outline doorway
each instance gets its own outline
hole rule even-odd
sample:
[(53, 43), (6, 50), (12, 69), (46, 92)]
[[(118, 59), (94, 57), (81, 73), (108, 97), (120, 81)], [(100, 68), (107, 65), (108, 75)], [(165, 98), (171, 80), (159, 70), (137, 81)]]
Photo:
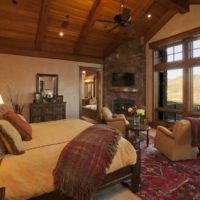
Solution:
[(94, 123), (98, 123), (100, 120), (100, 109), (102, 102), (102, 75), (102, 70), (101, 68), (89, 67), (80, 67), (79, 79), (80, 81), (80, 90), (79, 94), (80, 100), (80, 108), (79, 106), (80, 114), (80, 118), (87, 121)]

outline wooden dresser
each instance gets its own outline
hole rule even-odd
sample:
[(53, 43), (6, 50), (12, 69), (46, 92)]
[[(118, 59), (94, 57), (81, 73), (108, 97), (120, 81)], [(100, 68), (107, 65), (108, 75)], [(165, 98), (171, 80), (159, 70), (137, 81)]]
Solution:
[(31, 123), (36, 122), (52, 121), (53, 120), (65, 119), (66, 117), (66, 111), (65, 113), (66, 107), (66, 103), (64, 102), (62, 103), (36, 103), (30, 104), (30, 121)]

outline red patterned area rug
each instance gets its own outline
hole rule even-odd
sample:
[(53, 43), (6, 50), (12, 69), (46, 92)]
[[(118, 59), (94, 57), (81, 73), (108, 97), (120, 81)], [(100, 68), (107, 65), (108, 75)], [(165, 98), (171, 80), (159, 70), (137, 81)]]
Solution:
[(144, 200), (200, 200), (200, 156), (196, 159), (184, 161), (179, 161), (173, 162), (169, 160), (158, 151), (154, 146), (154, 142), (152, 136), (150, 139), (150, 143), (149, 147), (146, 147), (146, 141), (142, 141), (141, 144), (142, 153), (141, 158), (141, 186), (140, 190), (137, 194)]

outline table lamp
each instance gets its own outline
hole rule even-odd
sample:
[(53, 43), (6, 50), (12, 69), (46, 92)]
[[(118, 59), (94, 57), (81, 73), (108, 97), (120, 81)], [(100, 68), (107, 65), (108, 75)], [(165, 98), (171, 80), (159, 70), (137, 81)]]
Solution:
[[(4, 104), (4, 102), (1, 96), (1, 93), (0, 95), (0, 105)], [(4, 110), (4, 109), (0, 107), (0, 112), (3, 112)]]

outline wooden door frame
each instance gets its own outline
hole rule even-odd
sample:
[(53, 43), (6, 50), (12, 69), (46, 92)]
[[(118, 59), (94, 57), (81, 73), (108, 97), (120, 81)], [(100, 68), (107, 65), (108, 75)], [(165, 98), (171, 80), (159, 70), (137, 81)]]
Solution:
[(93, 71), (97, 73), (97, 89), (96, 93), (97, 105), (97, 111), (98, 115), (97, 117), (97, 121), (100, 121), (100, 109), (102, 105), (102, 77), (103, 69), (99, 67), (90, 67), (80, 66), (79, 69), (79, 118), (81, 118), (82, 114), (82, 97), (81, 99), (82, 95), (82, 71)]

